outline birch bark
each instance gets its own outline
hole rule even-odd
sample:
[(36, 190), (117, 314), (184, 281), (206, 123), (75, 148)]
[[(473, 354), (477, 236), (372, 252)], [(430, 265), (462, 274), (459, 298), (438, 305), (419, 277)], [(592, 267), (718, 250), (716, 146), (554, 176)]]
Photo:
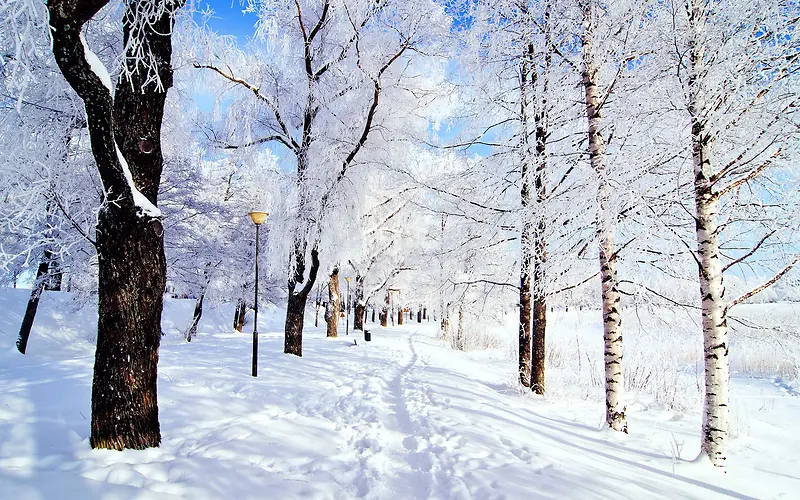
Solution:
[(713, 154), (711, 146), (712, 138), (707, 130), (701, 90), (704, 57), (706, 48), (702, 42), (705, 23), (705, 15), (697, 0), (689, 0), (689, 54), (690, 72), (688, 82), (691, 130), (692, 159), (694, 171), (695, 216), (702, 317), (705, 386), (701, 454), (705, 454), (715, 466), (724, 467), (726, 458), (724, 445), (729, 432), (729, 368), (727, 330), (722, 265), (720, 258), (717, 219), (718, 193), (714, 192), (711, 181)]
[(602, 126), (601, 103), (597, 86), (598, 69), (593, 48), (596, 25), (593, 0), (582, 0), (581, 5), (584, 20), (581, 38), (583, 66), (582, 75), (588, 124), (589, 156), (591, 165), (597, 175), (598, 185), (597, 201), (598, 205), (597, 226), (596, 231), (599, 247), (600, 274), (602, 286), (602, 310), (604, 330), (604, 351), (606, 406), (606, 424), (615, 430), (627, 433), (626, 408), (624, 402), (624, 388), (620, 298), (614, 254), (614, 219), (608, 207), (610, 191), (607, 180), (605, 152), (605, 142), (602, 136)]

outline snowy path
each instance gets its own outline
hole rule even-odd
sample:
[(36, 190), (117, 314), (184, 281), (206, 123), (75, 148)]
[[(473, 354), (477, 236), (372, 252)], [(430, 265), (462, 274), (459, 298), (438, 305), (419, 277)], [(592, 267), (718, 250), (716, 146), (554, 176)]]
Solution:
[[(733, 442), (728, 474), (673, 459), (676, 448), (683, 459), (692, 459), (699, 446), (699, 418), (656, 411), (631, 412), (631, 436), (599, 431), (603, 405), (590, 401), (551, 401), (515, 391), (513, 365), (499, 353), (458, 353), (441, 345), (433, 326), (413, 324), (394, 329), (373, 328), (373, 342), (353, 344), (353, 336), (327, 340), (322, 329), (308, 329), (303, 358), (283, 355), (281, 335), (265, 323), (258, 378), (249, 377), (250, 335), (227, 332), (227, 312), (216, 318), (212, 309), (191, 345), (168, 333), (162, 346), (159, 374), (159, 402), (163, 439), (162, 447), (141, 452), (92, 451), (88, 446), (90, 385), (93, 347), (62, 325), (82, 326), (68, 309), (51, 306), (50, 313), (37, 324), (27, 357), (13, 351), (13, 327), (21, 313), (0, 315), (0, 499), (67, 498), (126, 498), (258, 499), (262, 498), (381, 499), (677, 498), (792, 498), (800, 488), (800, 437), (793, 429), (800, 417), (800, 398), (779, 381), (736, 379), (733, 411), (738, 435)], [(166, 315), (171, 324), (181, 324), (191, 313), (189, 301)], [(9, 306), (5, 310), (23, 310), (24, 297)]]

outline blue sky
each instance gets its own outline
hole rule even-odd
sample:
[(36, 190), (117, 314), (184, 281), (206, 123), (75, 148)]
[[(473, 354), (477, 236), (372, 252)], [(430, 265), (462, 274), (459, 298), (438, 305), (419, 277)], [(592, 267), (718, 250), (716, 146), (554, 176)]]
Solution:
[(240, 42), (244, 42), (246, 38), (254, 33), (254, 24), (257, 17), (253, 14), (247, 14), (243, 13), (243, 7), (240, 0), (204, 0), (197, 5), (197, 9), (201, 11), (207, 8), (212, 9), (215, 13), (208, 23), (211, 28), (219, 34), (235, 36)]

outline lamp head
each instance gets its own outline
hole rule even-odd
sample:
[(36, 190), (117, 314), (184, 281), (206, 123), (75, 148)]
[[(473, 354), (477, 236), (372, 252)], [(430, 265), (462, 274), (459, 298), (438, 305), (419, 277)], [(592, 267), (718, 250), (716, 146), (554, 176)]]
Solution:
[(267, 212), (257, 211), (252, 211), (248, 214), (255, 225), (259, 225), (263, 223), (266, 219), (269, 214)]

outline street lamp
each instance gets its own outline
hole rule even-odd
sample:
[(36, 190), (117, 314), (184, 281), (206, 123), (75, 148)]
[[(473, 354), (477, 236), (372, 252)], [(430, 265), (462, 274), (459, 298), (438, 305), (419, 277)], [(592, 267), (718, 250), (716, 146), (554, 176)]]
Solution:
[(350, 286), (349, 286), (351, 278), (350, 277), (346, 277), (345, 279), (347, 283), (347, 292), (346, 315), (346, 335), (349, 335), (349, 325), (350, 303)]
[(265, 221), (268, 214), (267, 212), (253, 211), (248, 214), (256, 227), (256, 243), (255, 266), (255, 286), (254, 309), (253, 351), (252, 362), (252, 376), (257, 378), (258, 335), (257, 327), (258, 325), (258, 270), (259, 248), (259, 229), (261, 224)]

